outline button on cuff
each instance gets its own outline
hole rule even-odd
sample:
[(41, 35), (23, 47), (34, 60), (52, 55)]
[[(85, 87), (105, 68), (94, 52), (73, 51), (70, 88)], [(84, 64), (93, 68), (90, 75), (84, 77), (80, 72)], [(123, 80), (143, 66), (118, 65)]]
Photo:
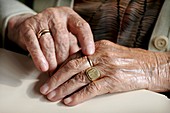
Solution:
[(154, 40), (154, 45), (156, 49), (161, 50), (166, 50), (168, 45), (168, 38), (167, 37), (162, 35), (163, 36), (156, 36)]

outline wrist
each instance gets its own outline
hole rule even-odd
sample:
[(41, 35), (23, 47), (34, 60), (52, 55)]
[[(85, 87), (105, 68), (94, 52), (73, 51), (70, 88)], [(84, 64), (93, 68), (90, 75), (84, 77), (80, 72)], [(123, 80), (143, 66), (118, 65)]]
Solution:
[(159, 92), (163, 92), (170, 91), (170, 67), (169, 63), (170, 59), (169, 60), (170, 56), (170, 55), (166, 53), (156, 52), (158, 53), (154, 52), (156, 53), (152, 52), (154, 53), (154, 57), (153, 61), (156, 63), (153, 63), (150, 70), (152, 70), (151, 73), (151, 74), (148, 79), (149, 81), (148, 89), (154, 91)]

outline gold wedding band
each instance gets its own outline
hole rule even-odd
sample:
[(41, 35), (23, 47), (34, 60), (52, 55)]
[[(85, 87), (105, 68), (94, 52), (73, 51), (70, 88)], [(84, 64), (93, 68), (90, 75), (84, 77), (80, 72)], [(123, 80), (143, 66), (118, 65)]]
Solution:
[(94, 67), (93, 68), (93, 64), (91, 60), (87, 57), (87, 61), (89, 62), (90, 66), (90, 68), (86, 69), (85, 73), (87, 77), (90, 81), (94, 81), (100, 78), (100, 73), (98, 69)]
[(93, 67), (93, 64), (92, 62), (88, 57), (87, 55), (87, 59), (91, 67)]
[(51, 32), (47, 29), (44, 29), (42, 30), (37, 33), (37, 38), (40, 39), (42, 35), (47, 34), (45, 33), (49, 33)]

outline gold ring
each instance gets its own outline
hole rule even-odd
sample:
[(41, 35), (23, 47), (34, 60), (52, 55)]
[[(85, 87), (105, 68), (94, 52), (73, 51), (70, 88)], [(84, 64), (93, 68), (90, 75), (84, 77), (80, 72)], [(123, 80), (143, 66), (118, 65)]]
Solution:
[(99, 77), (100, 79), (100, 73), (98, 69), (94, 67), (93, 68), (93, 63), (92, 62), (88, 57), (87, 55), (87, 59), (90, 65), (90, 68), (86, 69), (85, 73), (87, 77), (90, 81), (94, 81), (98, 79)]
[(40, 39), (42, 35), (47, 34), (45, 33), (49, 33), (51, 32), (47, 29), (42, 29), (44, 30), (39, 31), (37, 34), (38, 39)]
[(100, 78), (100, 73), (98, 69), (94, 67), (92, 67), (88, 68), (85, 72), (87, 77), (90, 81), (94, 81)]
[(91, 67), (93, 67), (93, 64), (92, 62), (88, 57), (87, 55), (87, 59)]

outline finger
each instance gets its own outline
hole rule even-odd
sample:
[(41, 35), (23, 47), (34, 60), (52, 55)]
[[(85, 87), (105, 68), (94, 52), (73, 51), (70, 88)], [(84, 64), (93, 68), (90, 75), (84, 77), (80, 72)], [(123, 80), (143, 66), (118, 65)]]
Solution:
[(24, 39), (27, 49), (30, 53), (33, 60), (35, 64), (38, 69), (44, 72), (48, 70), (49, 66), (48, 67), (48, 63), (46, 59), (41, 50), (37, 37), (35, 34), (36, 33), (32, 30), (30, 29), (25, 31), (28, 31), (24, 33), (23, 32), (23, 37), (25, 37)]
[(52, 101), (56, 101), (61, 99), (68, 95), (69, 95), (81, 88), (91, 82), (90, 81), (89, 79), (88, 79), (84, 73), (84, 71), (80, 73), (79, 74), (74, 76), (74, 77), (58, 87), (58, 88), (51, 92), (47, 95), (47, 98)]
[(51, 73), (55, 70), (57, 66), (57, 62), (55, 52), (54, 42), (52, 37), (50, 33), (45, 33), (47, 34), (43, 34), (40, 38), (39, 40), (41, 48), (45, 57), (46, 57), (46, 59), (48, 62), (49, 66), (49, 70), (47, 70)]
[(68, 58), (69, 54), (69, 35), (68, 31), (66, 27), (66, 24), (63, 22), (55, 22), (57, 21), (54, 22), (50, 24), (50, 28), (52, 28), (51, 31), (52, 31), (52, 35), (54, 39), (55, 48), (56, 52), (56, 56), (58, 64), (60, 64)]
[(70, 32), (71, 32), (77, 36), (75, 37), (77, 37), (81, 47), (82, 51), (85, 55), (91, 55), (93, 54), (95, 50), (94, 41), (91, 29), (88, 23), (84, 20), (77, 14), (76, 13), (72, 13), (69, 17), (68, 22), (68, 24)]
[(109, 85), (107, 83), (106, 85), (104, 78), (100, 79), (94, 82), (92, 82), (88, 85), (79, 91), (75, 93), (69, 97), (63, 100), (64, 104), (69, 106), (73, 106), (81, 103), (94, 97), (98, 95), (102, 95), (103, 94), (108, 93), (107, 88), (105, 88)]
[(82, 71), (88, 68), (89, 66), (90, 68), (90, 65), (88, 61), (87, 62), (87, 57), (85, 57), (87, 56), (76, 59), (70, 61), (57, 71), (49, 80), (49, 81), (40, 88), (40, 92), (45, 95), (49, 93), (50, 92), (55, 89), (69, 79), (74, 75), (81, 72)]
[(71, 55), (79, 51), (80, 49), (80, 47), (78, 45), (77, 38), (71, 33), (69, 33), (69, 38), (70, 42), (69, 40), (70, 44), (70, 50), (69, 51), (70, 55)]

